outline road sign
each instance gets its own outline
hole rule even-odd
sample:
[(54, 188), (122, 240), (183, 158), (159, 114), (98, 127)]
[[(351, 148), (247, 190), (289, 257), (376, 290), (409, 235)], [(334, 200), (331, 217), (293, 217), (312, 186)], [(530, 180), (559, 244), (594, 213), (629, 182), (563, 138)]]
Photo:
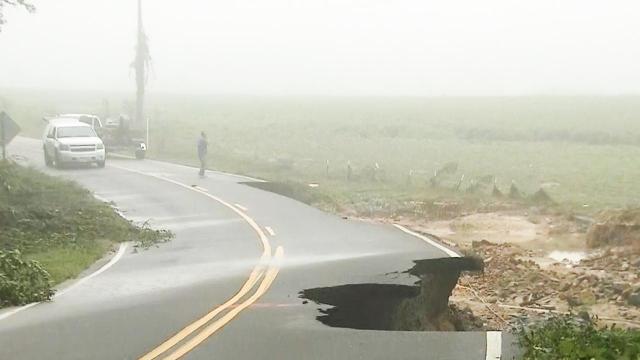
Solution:
[(20, 131), (20, 128), (6, 112), (0, 112), (0, 145), (2, 148), (2, 158), (6, 160), (6, 152), (5, 148), (11, 141)]

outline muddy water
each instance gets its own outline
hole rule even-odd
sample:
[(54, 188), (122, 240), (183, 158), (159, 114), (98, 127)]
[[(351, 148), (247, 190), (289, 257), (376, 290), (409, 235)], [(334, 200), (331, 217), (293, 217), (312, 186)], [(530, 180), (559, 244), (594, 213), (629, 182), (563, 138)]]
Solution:
[(576, 264), (589, 255), (584, 251), (565, 251), (555, 250), (546, 255), (550, 258), (558, 262), (568, 262), (572, 264)]

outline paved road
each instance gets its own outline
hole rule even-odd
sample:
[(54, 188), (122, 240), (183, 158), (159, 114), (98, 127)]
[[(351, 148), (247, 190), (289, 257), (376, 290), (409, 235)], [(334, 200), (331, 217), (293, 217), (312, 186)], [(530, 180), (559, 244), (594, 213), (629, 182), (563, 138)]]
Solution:
[(195, 359), (486, 359), (501, 350), (503, 359), (511, 358), (510, 337), (502, 336), (502, 347), (495, 343), (496, 335), (482, 332), (465, 333), (377, 331), (330, 327), (317, 321), (318, 305), (298, 297), (303, 289), (362, 283), (413, 283), (417, 278), (398, 273), (413, 267), (413, 260), (450, 257), (445, 251), (392, 226), (353, 221), (330, 215), (285, 197), (242, 184), (249, 179), (228, 174), (210, 173), (207, 178), (199, 179), (196, 169), (157, 161), (110, 160), (105, 169), (89, 168), (58, 170), (45, 168), (39, 141), (19, 137), (8, 149), (11, 154), (23, 157), (26, 162), (50, 174), (72, 179), (93, 191), (99, 197), (114, 202), (127, 217), (136, 221), (149, 221), (151, 225), (172, 230), (176, 235), (174, 241), (146, 251), (135, 252), (131, 245), (86, 272), (90, 277), (69, 288), (52, 301), (27, 308), (0, 312), (0, 359), (136, 359), (146, 355), (173, 358), (186, 354), (185, 358)]

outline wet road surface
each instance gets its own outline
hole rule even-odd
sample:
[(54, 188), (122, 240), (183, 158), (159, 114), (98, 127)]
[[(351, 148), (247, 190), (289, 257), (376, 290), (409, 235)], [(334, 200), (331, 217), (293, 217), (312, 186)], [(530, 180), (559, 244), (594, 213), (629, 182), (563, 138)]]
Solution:
[[(416, 278), (401, 272), (413, 267), (413, 260), (449, 257), (451, 253), (389, 225), (380, 225), (342, 219), (282, 196), (242, 184), (253, 179), (211, 171), (206, 178), (199, 178), (195, 168), (149, 160), (109, 159), (106, 169), (82, 168), (58, 170), (44, 167), (40, 141), (18, 137), (9, 148), (9, 153), (50, 174), (74, 180), (92, 191), (101, 199), (112, 201), (127, 218), (139, 222), (148, 221), (151, 226), (172, 230), (176, 236), (171, 242), (143, 251), (134, 251), (130, 244), (123, 248), (119, 257), (97, 275), (83, 281), (49, 302), (23, 309), (8, 309), (0, 312), (0, 359), (124, 359), (153, 358), (224, 359), (464, 359), (511, 358), (511, 337), (481, 332), (418, 332), (361, 330), (329, 327), (317, 321), (319, 304), (302, 300), (298, 295), (305, 289), (364, 283), (414, 284)], [(108, 258), (85, 273), (89, 276), (107, 262)]]

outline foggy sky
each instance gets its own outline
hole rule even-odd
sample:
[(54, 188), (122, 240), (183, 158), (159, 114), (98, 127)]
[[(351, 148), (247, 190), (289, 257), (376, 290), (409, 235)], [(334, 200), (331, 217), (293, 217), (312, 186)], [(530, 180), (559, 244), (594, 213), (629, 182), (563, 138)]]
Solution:
[[(239, 0), (225, 1), (179, 0), (146, 0), (145, 5), (145, 27), (149, 37), (154, 66), (149, 92), (236, 94), (419, 95), (613, 94), (640, 94), (640, 3), (636, 0), (621, 1), (583, 0), (441, 0)], [(37, 14), (27, 14), (24, 10), (5, 9), (7, 23), (0, 34), (0, 88), (23, 87), (133, 91), (133, 75), (129, 67), (134, 55), (136, 0), (32, 0), (38, 7)]]

